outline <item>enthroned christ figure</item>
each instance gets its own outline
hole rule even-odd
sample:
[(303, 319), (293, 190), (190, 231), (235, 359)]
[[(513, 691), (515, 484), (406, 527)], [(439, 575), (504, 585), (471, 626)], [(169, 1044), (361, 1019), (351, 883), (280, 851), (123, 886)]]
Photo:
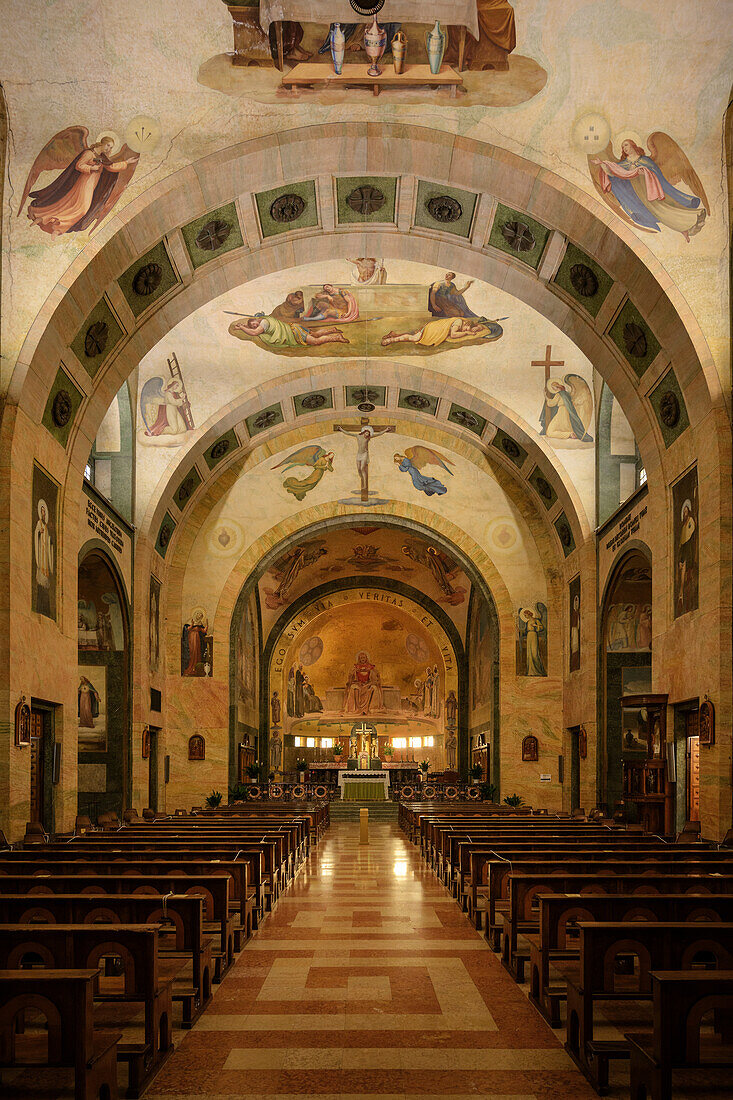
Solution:
[(344, 708), (346, 713), (352, 714), (369, 715), (373, 710), (383, 710), (383, 695), (380, 676), (374, 664), (369, 661), (368, 655), (364, 652), (360, 652), (357, 656), (355, 664), (349, 674)]

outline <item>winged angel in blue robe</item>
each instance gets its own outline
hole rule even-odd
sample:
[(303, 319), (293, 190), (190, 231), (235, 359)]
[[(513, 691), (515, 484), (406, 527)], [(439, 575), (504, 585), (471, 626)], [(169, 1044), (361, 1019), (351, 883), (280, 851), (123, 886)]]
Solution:
[(444, 495), (447, 491), (447, 487), (436, 478), (421, 473), (423, 467), (433, 465), (440, 467), (453, 476), (449, 466), (454, 464), (442, 456), (436, 451), (423, 445), (418, 446), (406, 448), (404, 453), (398, 453), (394, 455), (394, 461), (400, 472), (408, 473), (416, 489), (423, 492), (428, 496), (437, 495)]
[[(686, 241), (701, 230), (710, 211), (710, 205), (701, 181), (684, 152), (670, 136), (662, 132), (653, 132), (648, 139), (649, 155), (630, 137), (621, 142), (621, 159), (615, 158), (611, 141), (601, 157), (588, 157), (590, 173), (596, 188), (609, 207), (625, 221), (645, 231), (658, 232), (665, 226), (682, 234)], [(673, 185), (683, 182), (690, 191), (684, 191)]]

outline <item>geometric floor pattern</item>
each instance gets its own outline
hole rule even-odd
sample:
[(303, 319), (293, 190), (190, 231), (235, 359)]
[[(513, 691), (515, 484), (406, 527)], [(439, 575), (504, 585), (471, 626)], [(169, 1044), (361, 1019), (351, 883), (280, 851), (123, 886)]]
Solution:
[(192, 1031), (176, 1034), (177, 1049), (146, 1094), (152, 1100), (232, 1100), (237, 1097), (378, 1097), (382, 1100), (443, 1097), (497, 1100), (590, 1100), (595, 1096), (558, 1041), (432, 874), (394, 823), (371, 824), (369, 846), (360, 846), (358, 822), (334, 823), (304, 868), (216, 990), (212, 1003)]

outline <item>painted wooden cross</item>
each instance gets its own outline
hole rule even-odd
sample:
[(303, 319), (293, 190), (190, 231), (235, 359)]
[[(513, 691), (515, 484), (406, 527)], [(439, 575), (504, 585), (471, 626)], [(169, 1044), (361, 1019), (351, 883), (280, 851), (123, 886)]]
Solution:
[(356, 464), (360, 479), (360, 498), (362, 502), (368, 502), (369, 496), (369, 481), (368, 477), (369, 457), (369, 444), (371, 439), (380, 435), (396, 432), (396, 425), (389, 425), (378, 428), (371, 427), (368, 417), (361, 417), (360, 426), (340, 424), (334, 424), (333, 428), (334, 432), (341, 432), (348, 435), (356, 436), (357, 446)]
[(541, 366), (545, 368), (545, 385), (550, 380), (550, 371), (552, 367), (562, 367), (565, 365), (565, 361), (552, 361), (551, 356), (551, 345), (547, 345), (546, 348), (545, 360), (531, 361), (531, 365), (534, 367), (539, 367)]

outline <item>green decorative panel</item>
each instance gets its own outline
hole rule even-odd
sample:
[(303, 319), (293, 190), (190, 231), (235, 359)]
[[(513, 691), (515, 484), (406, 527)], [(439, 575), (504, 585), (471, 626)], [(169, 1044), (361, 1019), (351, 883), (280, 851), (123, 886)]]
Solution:
[(649, 398), (654, 409), (666, 447), (670, 446), (689, 425), (689, 419), (683, 395), (674, 371), (670, 369), (660, 380), (650, 394)]
[(539, 467), (535, 467), (528, 480), (540, 497), (545, 508), (549, 510), (553, 507), (557, 500), (557, 494), (547, 478), (543, 475), (542, 471)]
[(182, 233), (187, 251), (194, 269), (198, 268), (214, 258), (243, 246), (243, 238), (234, 203), (230, 203), (204, 215), (182, 227)]
[(210, 470), (214, 468), (217, 464), (239, 447), (239, 441), (233, 429), (232, 429), (217, 439), (204, 453), (204, 458)]
[(528, 452), (510, 436), (501, 429), (497, 429), (496, 433), (490, 444), (506, 457), (510, 459), (517, 467), (522, 467), (527, 457)]
[(476, 194), (438, 184), (429, 183), (419, 179), (414, 224), (417, 226), (449, 233), (465, 238), (469, 238), (478, 197)]
[(176, 528), (176, 522), (167, 510), (161, 524), (155, 546), (156, 551), (160, 554), (161, 557), (165, 558), (169, 544)]
[(267, 238), (291, 231), (316, 226), (318, 222), (315, 182), (310, 180), (281, 187), (258, 193), (255, 197), (263, 237)]
[(631, 301), (627, 300), (610, 329), (608, 335), (640, 379), (653, 361), (660, 350), (660, 345), (647, 324)]
[(187, 505), (191, 497), (202, 481), (202, 479), (197, 469), (194, 465), (182, 481), (174, 494), (173, 499), (178, 509), (182, 511)]
[(42, 419), (42, 423), (53, 436), (65, 447), (75, 418), (84, 398), (83, 394), (64, 370), (60, 368), (52, 385)]
[(613, 285), (613, 280), (597, 262), (572, 243), (569, 243), (564, 256), (554, 280), (558, 285), (595, 318), (601, 307)]
[(337, 220), (339, 224), (396, 223), (396, 201), (397, 181), (395, 177), (364, 176), (339, 178), (336, 180)]
[(366, 383), (362, 386), (346, 386), (346, 406), (357, 406), (364, 403), (368, 403), (378, 406), (384, 406), (386, 402), (386, 387), (369, 384)]
[(311, 391), (305, 394), (295, 396), (293, 400), (296, 415), (299, 416), (333, 408), (333, 398), (331, 389), (324, 389)]
[(411, 390), (400, 389), (398, 403), (398, 407), (431, 415), (435, 415), (437, 411), (438, 401), (438, 397)]
[(283, 422), (284, 418), (280, 404), (276, 403), (249, 416), (245, 421), (249, 435), (252, 437)]
[(459, 425), (471, 431), (480, 436), (486, 428), (487, 420), (479, 414), (462, 406), (452, 403), (448, 417), (448, 421)]
[(102, 298), (89, 315), (71, 344), (71, 349), (92, 378), (103, 362), (112, 352), (124, 335), (124, 331), (106, 299)]
[(129, 267), (125, 273), (118, 279), (118, 283), (127, 302), (136, 317), (166, 294), (179, 281), (162, 240), (153, 248)]
[(551, 230), (528, 215), (505, 206), (500, 203), (497, 207), (489, 238), (489, 245), (521, 261), (536, 271), (538, 267)]
[(564, 512), (554, 521), (554, 526), (561, 543), (565, 558), (575, 549), (575, 541), (571, 527)]

